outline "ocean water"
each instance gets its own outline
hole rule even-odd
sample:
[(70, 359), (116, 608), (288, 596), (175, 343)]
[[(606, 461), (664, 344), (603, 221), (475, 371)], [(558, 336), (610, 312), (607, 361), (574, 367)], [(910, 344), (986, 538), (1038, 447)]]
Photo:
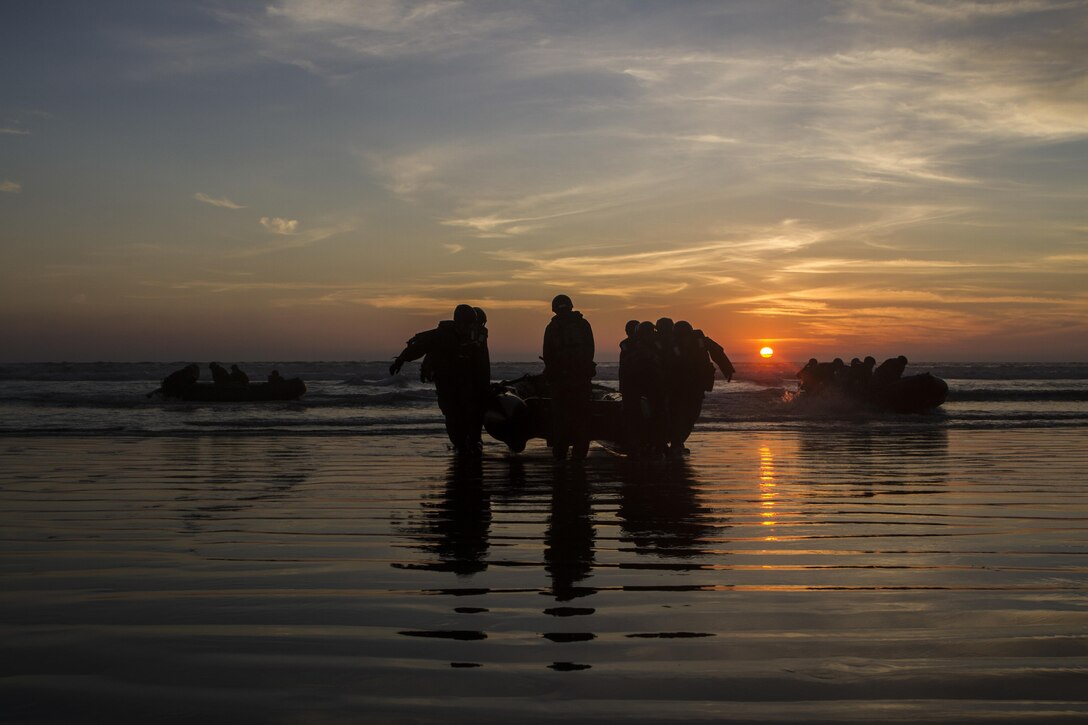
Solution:
[[(379, 363), (281, 363), (275, 368), (305, 378), (311, 390), (300, 402), (241, 405), (166, 402), (145, 397), (175, 365), (125, 364), (1, 366), (0, 410), (0, 722), (459, 723), (1084, 723), (1088, 715), (1088, 365), (933, 364), (913, 366), (949, 380), (950, 400), (935, 413), (905, 416), (874, 413), (841, 401), (808, 402), (791, 397), (796, 366), (747, 365), (711, 394), (686, 456), (669, 461), (627, 460), (595, 446), (585, 462), (556, 464), (539, 441), (516, 456), (489, 439), (482, 457), (463, 461), (449, 454), (432, 390), (414, 378), (415, 366), (391, 380)], [(493, 376), (512, 379), (539, 366), (500, 363)], [(254, 362), (243, 366), (258, 380), (273, 366)]]
[[(432, 385), (418, 382), (418, 364), (408, 364), (399, 376), (389, 377), (385, 362), (286, 362), (241, 364), (255, 382), (276, 368), (286, 377), (303, 377), (309, 390), (300, 401), (256, 404), (191, 403), (147, 398), (162, 378), (184, 364), (120, 363), (0, 365), (0, 435), (48, 433), (54, 435), (70, 434), (193, 435), (224, 433), (267, 435), (366, 435), (370, 434), (439, 435), (443, 428)], [(705, 402), (700, 427), (705, 430), (808, 428), (814, 426), (865, 423), (869, 426), (967, 428), (1019, 426), (1060, 427), (1088, 425), (1088, 364), (942, 363), (912, 365), (905, 374), (928, 371), (947, 380), (950, 387), (949, 402), (933, 413), (921, 416), (880, 415), (846, 400), (817, 402), (791, 399), (798, 383), (794, 376), (800, 363), (740, 363), (733, 383), (719, 380)], [(496, 363), (492, 369), (493, 380), (511, 379), (541, 370), (540, 363)], [(615, 364), (601, 364), (596, 383), (617, 387)], [(203, 379), (211, 377), (205, 366)]]

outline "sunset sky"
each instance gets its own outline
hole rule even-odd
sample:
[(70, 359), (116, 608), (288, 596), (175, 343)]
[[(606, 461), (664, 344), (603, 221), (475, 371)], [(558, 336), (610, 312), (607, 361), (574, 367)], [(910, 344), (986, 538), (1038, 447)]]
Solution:
[(281, 0), (109, 1), (4, 0), (0, 19), (0, 361), (389, 359), (412, 333), (432, 326), (462, 300), (488, 310), (493, 360), (536, 359), (553, 294), (567, 292), (595, 327), (600, 360), (613, 359), (627, 319), (686, 318), (719, 341), (735, 360), (754, 360), (766, 344), (781, 358), (905, 354), (913, 360), (1088, 360), (1088, 2), (1008, 1), (497, 2)]

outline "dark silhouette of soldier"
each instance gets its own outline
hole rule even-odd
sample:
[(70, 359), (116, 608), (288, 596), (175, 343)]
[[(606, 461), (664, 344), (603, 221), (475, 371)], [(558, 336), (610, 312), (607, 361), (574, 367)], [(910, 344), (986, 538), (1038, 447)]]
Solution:
[(544, 375), (551, 389), (552, 428), (549, 442), (555, 459), (565, 459), (569, 447), (573, 458), (580, 459), (586, 456), (589, 443), (590, 400), (592, 387), (591, 380), (595, 373), (593, 332), (590, 325), (579, 312), (573, 310), (573, 303), (567, 295), (559, 294), (552, 301), (553, 317), (545, 329), (542, 356), (545, 366)]
[(867, 356), (864, 361), (856, 357), (851, 360), (850, 366), (844, 371), (845, 389), (852, 397), (864, 398), (868, 395), (871, 384), (875, 359)]
[(680, 453), (688, 451), (684, 445), (699, 418), (705, 394), (713, 389), (715, 363), (721, 369), (723, 376), (730, 380), (735, 371), (722, 347), (700, 330), (694, 330), (688, 321), (675, 322), (673, 330), (675, 360), (669, 387), (671, 394), (671, 418), (669, 424), (669, 448), (666, 453)]
[(212, 374), (213, 382), (217, 385), (222, 385), (230, 383), (230, 373), (217, 362), (212, 362), (208, 365)]
[(667, 317), (660, 317), (655, 324), (657, 350), (662, 372), (662, 388), (660, 392), (660, 398), (661, 402), (660, 411), (655, 413), (662, 431), (664, 432), (663, 451), (667, 453), (667, 445), (670, 431), (673, 425), (673, 406), (675, 390), (675, 384), (678, 374), (678, 352), (675, 346), (674, 337), (674, 323), (672, 319)]
[(628, 455), (643, 455), (664, 444), (663, 410), (664, 406), (664, 379), (653, 322), (643, 322), (637, 326), (634, 340), (628, 339), (621, 343), (621, 356), (618, 376), (622, 400), (624, 447)]
[(873, 383), (875, 387), (884, 387), (900, 379), (906, 367), (908, 360), (905, 356), (900, 355), (899, 357), (887, 359), (878, 366), (873, 373)]
[(461, 304), (454, 309), (454, 319), (441, 321), (436, 328), (416, 334), (390, 366), (389, 373), (396, 376), (405, 362), (423, 358), (420, 373), (422, 382), (434, 382), (440, 409), (444, 416), (447, 433), (454, 450), (460, 454), (478, 454), (482, 451), (481, 433), (482, 423), (490, 386), (490, 369), (485, 336), (481, 335), (476, 311), (469, 305)]
[(480, 353), (483, 359), (480, 363), (481, 367), (486, 363), (488, 374), (488, 384), (490, 384), (490, 361), (488, 345), (488, 338), (489, 332), (486, 326), (487, 320), (487, 316), (484, 310), (479, 307), (472, 307), (476, 315), (476, 326), (474, 330), (475, 335), (480, 348)]
[(229, 380), (233, 383), (245, 385), (249, 383), (249, 378), (247, 374), (239, 368), (238, 364), (232, 364), (230, 369)]
[(190, 364), (183, 368), (173, 372), (162, 380), (160, 388), (148, 394), (148, 398), (157, 393), (173, 397), (180, 397), (183, 392), (190, 386), (196, 383), (200, 375), (200, 368), (196, 363)]
[(623, 325), (623, 331), (628, 335), (619, 341), (619, 363), (622, 368), (623, 362), (623, 356), (630, 352), (634, 345), (635, 336), (639, 331), (639, 320), (628, 320), (627, 324)]
[(282, 384), (286, 381), (279, 372), (278, 369), (274, 369), (268, 376), (267, 380), (269, 384), (276, 385)]
[(819, 364), (817, 358), (810, 358), (805, 365), (796, 375), (799, 380), (799, 391), (812, 392), (816, 387), (816, 369)]
[(700, 345), (692, 327), (686, 320), (675, 323), (673, 334), (675, 357), (671, 373), (673, 377), (669, 382), (671, 415), (668, 428), (669, 446), (666, 453), (678, 453), (685, 450), (684, 443), (689, 436), (700, 414), (704, 395), (709, 365), (709, 376), (714, 374), (706, 349)]

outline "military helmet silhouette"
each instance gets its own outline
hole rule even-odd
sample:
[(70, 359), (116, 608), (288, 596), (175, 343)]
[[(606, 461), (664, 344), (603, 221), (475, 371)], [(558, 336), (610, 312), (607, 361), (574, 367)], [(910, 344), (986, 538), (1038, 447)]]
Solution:
[(485, 311), (479, 307), (472, 307), (476, 315), (476, 322), (482, 325), (487, 323), (487, 317)]
[(455, 308), (453, 318), (455, 323), (462, 324), (471, 324), (475, 322), (477, 318), (475, 310), (470, 306), (466, 304), (460, 304)]
[(569, 310), (573, 309), (573, 303), (570, 297), (564, 294), (559, 294), (554, 297), (551, 304), (551, 308), (553, 312), (558, 312), (564, 310)]

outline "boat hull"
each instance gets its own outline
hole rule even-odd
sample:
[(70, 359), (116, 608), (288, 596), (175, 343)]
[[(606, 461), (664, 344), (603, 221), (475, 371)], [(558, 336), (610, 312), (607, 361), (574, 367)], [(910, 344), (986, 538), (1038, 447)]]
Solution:
[(296, 400), (306, 393), (305, 383), (299, 378), (293, 378), (279, 382), (235, 384), (194, 383), (175, 390), (163, 391), (165, 397), (187, 401), (204, 402), (256, 402)]

